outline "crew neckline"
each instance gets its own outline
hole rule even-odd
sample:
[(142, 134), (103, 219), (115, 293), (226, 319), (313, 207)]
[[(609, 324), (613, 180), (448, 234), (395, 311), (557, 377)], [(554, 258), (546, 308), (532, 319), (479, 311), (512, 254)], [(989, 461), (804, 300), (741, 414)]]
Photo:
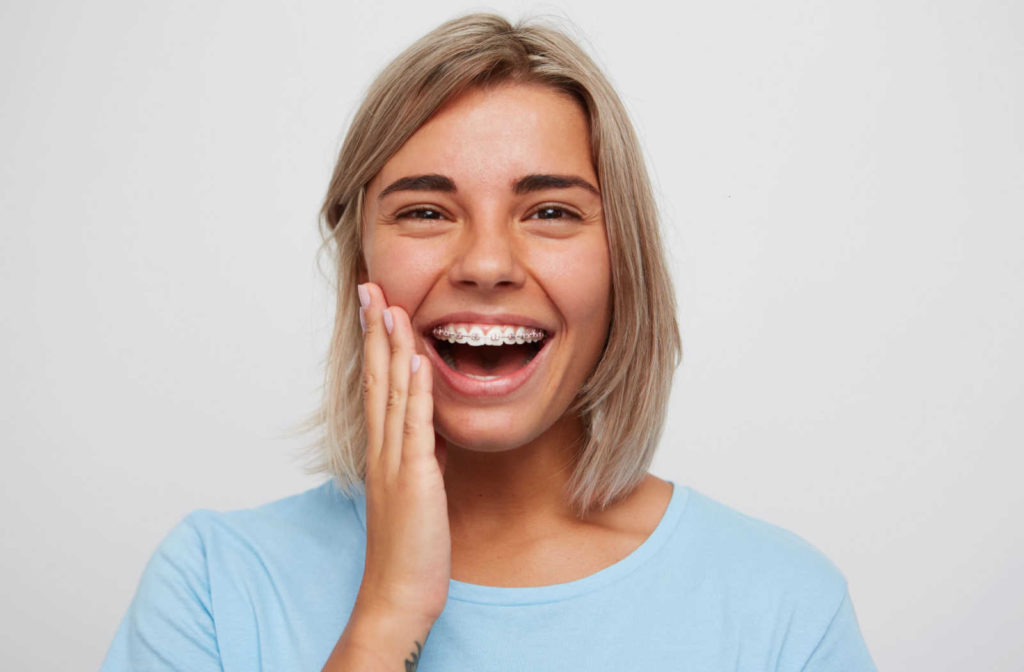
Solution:
[[(568, 599), (597, 590), (623, 578), (639, 568), (661, 549), (677, 527), (689, 498), (690, 488), (668, 480), (673, 487), (668, 505), (655, 529), (640, 545), (624, 558), (592, 574), (572, 581), (540, 586), (518, 587), (505, 587), (476, 584), (450, 579), (448, 599), (456, 601), (507, 606), (551, 603)], [(365, 533), (366, 527), (365, 494), (364, 490), (353, 496), (352, 501), (359, 522)]]

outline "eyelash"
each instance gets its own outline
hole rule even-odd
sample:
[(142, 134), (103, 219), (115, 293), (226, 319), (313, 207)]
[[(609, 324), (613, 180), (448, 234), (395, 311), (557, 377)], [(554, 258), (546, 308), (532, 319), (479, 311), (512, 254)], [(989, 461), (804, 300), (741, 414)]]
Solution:
[[(406, 218), (430, 220), (436, 220), (446, 216), (438, 210), (433, 208), (414, 208), (409, 210), (401, 212), (396, 215), (396, 219), (402, 219)], [(564, 207), (551, 205), (543, 205), (538, 208), (532, 213), (531, 218), (543, 211), (555, 211), (561, 213), (561, 217), (545, 217), (539, 219), (560, 219), (564, 218), (575, 219), (583, 219), (580, 215)], [(430, 217), (422, 217), (423, 213), (431, 213), (438, 216)]]
[(418, 213), (432, 213), (443, 217), (444, 215), (434, 208), (415, 208), (410, 210), (402, 212), (396, 215), (396, 219), (412, 218), (415, 219), (425, 219), (432, 220), (440, 218), (438, 217), (430, 217), (414, 216)]
[(580, 215), (563, 207), (551, 205), (545, 205), (534, 211), (533, 215), (536, 215), (543, 211), (556, 211), (562, 213), (562, 217), (546, 218), (541, 219), (558, 219), (563, 218), (578, 219), (582, 219)]

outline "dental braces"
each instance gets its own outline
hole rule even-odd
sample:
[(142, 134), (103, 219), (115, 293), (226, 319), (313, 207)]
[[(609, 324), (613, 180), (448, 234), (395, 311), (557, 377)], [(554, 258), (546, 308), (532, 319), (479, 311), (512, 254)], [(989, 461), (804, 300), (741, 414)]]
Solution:
[(453, 343), (476, 345), (486, 345), (521, 344), (543, 340), (546, 333), (542, 330), (531, 328), (511, 328), (503, 329), (499, 327), (489, 329), (486, 333), (479, 327), (474, 327), (468, 330), (439, 326), (434, 328), (433, 334), (436, 338)]

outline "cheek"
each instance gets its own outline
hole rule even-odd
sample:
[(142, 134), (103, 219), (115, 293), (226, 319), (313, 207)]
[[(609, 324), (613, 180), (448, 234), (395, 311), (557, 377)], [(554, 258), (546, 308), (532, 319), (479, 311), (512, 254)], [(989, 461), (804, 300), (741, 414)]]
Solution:
[(367, 245), (365, 259), (369, 281), (379, 285), (388, 304), (399, 306), (412, 314), (441, 272), (443, 253), (429, 245), (423, 245), (424, 241), (380, 236)]
[(537, 264), (543, 264), (546, 290), (564, 317), (570, 330), (584, 330), (603, 342), (604, 331), (610, 318), (610, 304), (611, 278), (609, 252), (603, 236), (595, 236), (589, 240), (576, 242), (572, 250), (558, 250), (537, 259)]

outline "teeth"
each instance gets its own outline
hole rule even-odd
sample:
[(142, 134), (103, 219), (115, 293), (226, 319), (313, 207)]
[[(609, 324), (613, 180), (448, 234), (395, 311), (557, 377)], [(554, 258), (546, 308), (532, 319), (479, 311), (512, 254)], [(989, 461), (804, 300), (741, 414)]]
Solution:
[(546, 335), (544, 331), (530, 327), (507, 325), (484, 325), (447, 323), (433, 328), (433, 335), (440, 340), (444, 340), (450, 343), (467, 344), (473, 346), (489, 345), (494, 346), (540, 342)]
[(495, 380), (501, 377), (493, 374), (492, 376), (476, 375), (472, 374), (463, 372), (462, 375), (475, 379), (485, 381)]

